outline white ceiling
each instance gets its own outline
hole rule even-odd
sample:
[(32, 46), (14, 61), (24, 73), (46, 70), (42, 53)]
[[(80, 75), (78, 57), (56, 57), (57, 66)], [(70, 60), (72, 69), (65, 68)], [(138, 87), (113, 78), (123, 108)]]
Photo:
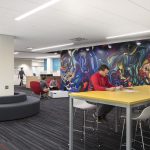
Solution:
[[(50, 0), (0, 0), (0, 34), (10, 35), (15, 36), (15, 51), (32, 51), (26, 49), (29, 47), (38, 48), (51, 46), (63, 44), (72, 42), (71, 38), (72, 39), (80, 37), (87, 39), (79, 42), (76, 41), (74, 46), (60, 48), (63, 49), (75, 47), (79, 47), (85, 45), (89, 45), (95, 43), (105, 43), (128, 40), (136, 38), (146, 38), (150, 37), (150, 34), (146, 34), (139, 36), (128, 38), (122, 38), (115, 40), (106, 40), (105, 37), (141, 31), (150, 30), (150, 0), (61, 0), (52, 6), (47, 8), (20, 21), (16, 21), (13, 19), (35, 8), (44, 3)], [(58, 50), (60, 49), (43, 50), (43, 52)]]

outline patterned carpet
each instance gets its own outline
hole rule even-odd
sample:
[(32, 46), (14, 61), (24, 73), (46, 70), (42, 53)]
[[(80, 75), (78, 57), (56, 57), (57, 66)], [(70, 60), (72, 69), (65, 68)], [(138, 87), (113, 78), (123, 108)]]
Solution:
[[(41, 100), (41, 109), (39, 114), (35, 116), (14, 121), (0, 122), (0, 150), (68, 150), (68, 141), (69, 131), (68, 127), (69, 121), (69, 98), (64, 98), (54, 99), (50, 98), (46, 100)], [(108, 117), (109, 122), (105, 123), (99, 124), (99, 131), (93, 131), (90, 129), (87, 130), (85, 145), (81, 140), (82, 134), (77, 132), (74, 133), (74, 150), (119, 150), (121, 126), (120, 124), (119, 129), (119, 133), (114, 133), (114, 117), (112, 112)], [(83, 113), (79, 110), (76, 114), (74, 121), (74, 127), (77, 129), (82, 129), (83, 117)], [(28, 95), (32, 95), (32, 94), (31, 91), (23, 87), (15, 86), (15, 92), (20, 91), (24, 92)], [(88, 119), (93, 120), (91, 116), (92, 112), (88, 112)], [(97, 125), (94, 123), (89, 123), (86, 125), (95, 127)], [(137, 144), (135, 149), (139, 150), (142, 148)], [(98, 146), (100, 143), (101, 147)]]

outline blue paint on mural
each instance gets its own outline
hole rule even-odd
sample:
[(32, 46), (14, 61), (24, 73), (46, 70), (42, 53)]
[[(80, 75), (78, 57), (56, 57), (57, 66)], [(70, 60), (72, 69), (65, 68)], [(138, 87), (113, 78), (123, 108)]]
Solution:
[(65, 88), (70, 91), (80, 91), (87, 90), (88, 88), (89, 78), (90, 80), (91, 75), (97, 71), (100, 65), (105, 64), (109, 66), (110, 70), (109, 74), (109, 78), (110, 82), (114, 85), (124, 85), (122, 86), (141, 85), (146, 84), (150, 85), (150, 42), (149, 40), (141, 41), (142, 44), (139, 46), (136, 45), (136, 42), (130, 42), (114, 44), (111, 45), (111, 48), (108, 48), (108, 45), (94, 46), (96, 47), (81, 48), (77, 50), (67, 51), (62, 52), (61, 57), (61, 72), (62, 84), (62, 88)]

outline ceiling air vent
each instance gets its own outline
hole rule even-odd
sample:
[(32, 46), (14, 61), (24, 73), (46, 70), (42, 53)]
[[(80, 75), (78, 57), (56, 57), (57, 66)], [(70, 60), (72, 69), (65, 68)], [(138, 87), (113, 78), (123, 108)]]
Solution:
[(78, 42), (88, 40), (85, 38), (79, 37), (75, 37), (77, 38), (69, 39), (74, 42)]

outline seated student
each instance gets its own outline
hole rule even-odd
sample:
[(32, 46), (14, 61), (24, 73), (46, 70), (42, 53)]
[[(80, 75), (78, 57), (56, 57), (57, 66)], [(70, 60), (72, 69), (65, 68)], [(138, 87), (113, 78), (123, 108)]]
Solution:
[(50, 90), (58, 90), (58, 84), (56, 79), (54, 77), (50, 82), (49, 86)]
[[(47, 98), (49, 90), (49, 89), (47, 84), (45, 80), (47, 78), (45, 76), (41, 76), (40, 86), (43, 91), (45, 92)], [(42, 97), (45, 97), (43, 94)]]
[[(95, 73), (91, 76), (90, 81), (89, 90), (100, 91), (113, 91), (120, 88), (121, 90), (122, 86), (120, 86), (116, 87), (111, 84), (108, 80), (108, 77), (107, 77), (109, 70), (108, 66), (104, 65), (102, 65), (99, 67), (99, 71)], [(98, 109), (93, 115), (93, 116), (96, 120), (98, 116), (98, 121), (102, 120), (106, 120), (106, 117), (109, 112), (113, 109), (113, 106), (109, 105), (101, 104), (103, 105), (99, 104), (97, 109)]]

